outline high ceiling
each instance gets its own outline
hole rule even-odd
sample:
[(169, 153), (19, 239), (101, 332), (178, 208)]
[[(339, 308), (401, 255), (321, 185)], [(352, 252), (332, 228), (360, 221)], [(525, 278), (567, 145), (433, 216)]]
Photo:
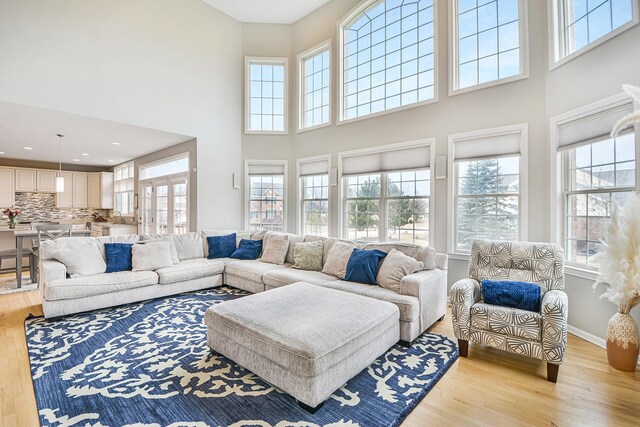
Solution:
[(192, 137), (81, 116), (17, 104), (0, 101), (0, 154), (0, 158), (7, 158), (38, 161), (59, 162), (59, 140), (56, 134), (60, 133), (66, 135), (62, 140), (62, 163), (108, 167), (193, 139)]
[(241, 22), (254, 23), (291, 24), (312, 12), (330, 0), (202, 0), (226, 14)]

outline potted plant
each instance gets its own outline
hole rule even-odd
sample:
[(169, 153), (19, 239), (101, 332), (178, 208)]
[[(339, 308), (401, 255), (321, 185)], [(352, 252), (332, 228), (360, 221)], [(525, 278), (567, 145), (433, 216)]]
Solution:
[(9, 229), (15, 229), (16, 227), (16, 217), (20, 215), (21, 211), (12, 208), (8, 208), (3, 211), (3, 214), (7, 216), (8, 218), (8, 225)]
[(609, 320), (607, 332), (607, 355), (609, 364), (616, 369), (624, 371), (635, 371), (638, 360), (640, 344), (640, 335), (638, 326), (630, 314), (631, 309), (640, 303), (640, 196), (630, 196), (622, 209), (615, 202), (612, 208), (611, 220), (607, 228), (607, 236), (603, 251), (594, 257), (594, 264), (599, 265), (600, 275), (594, 285), (594, 289), (600, 284), (606, 284), (606, 290), (600, 297), (606, 299), (617, 305), (619, 311)]

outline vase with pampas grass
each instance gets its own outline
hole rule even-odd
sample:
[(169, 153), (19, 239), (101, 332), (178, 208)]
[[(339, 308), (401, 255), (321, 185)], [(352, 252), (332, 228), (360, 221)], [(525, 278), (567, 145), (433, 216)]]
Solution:
[(619, 311), (609, 320), (607, 334), (607, 355), (609, 364), (618, 370), (631, 372), (635, 371), (638, 360), (640, 345), (640, 333), (637, 325), (630, 313), (631, 309), (640, 303), (640, 197), (634, 195), (627, 199), (623, 208), (614, 203), (603, 251), (594, 257), (594, 264), (599, 265), (600, 275), (594, 285), (594, 289), (601, 284), (606, 284), (606, 291), (600, 296), (617, 305)]

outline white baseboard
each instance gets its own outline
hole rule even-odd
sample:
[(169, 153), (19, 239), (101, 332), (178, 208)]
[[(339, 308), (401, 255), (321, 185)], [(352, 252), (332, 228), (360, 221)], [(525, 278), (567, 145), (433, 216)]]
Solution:
[[(577, 328), (568, 324), (567, 331), (573, 335), (585, 340), (602, 348), (606, 349), (606, 340), (596, 336), (592, 334)], [(640, 356), (638, 360), (638, 365), (640, 365)]]

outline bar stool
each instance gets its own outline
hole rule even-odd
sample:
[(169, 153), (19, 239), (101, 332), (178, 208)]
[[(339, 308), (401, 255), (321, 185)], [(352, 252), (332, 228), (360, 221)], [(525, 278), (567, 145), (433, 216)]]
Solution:
[[(29, 258), (30, 279), (33, 283), (37, 281), (36, 273), (37, 265), (37, 255), (31, 250), (27, 249), (23, 251), (23, 258)], [(17, 249), (9, 249), (0, 251), (0, 270), (2, 270), (2, 262), (5, 260), (16, 260), (17, 256)], [(16, 276), (18, 274), (22, 274), (22, 272), (16, 272)]]

